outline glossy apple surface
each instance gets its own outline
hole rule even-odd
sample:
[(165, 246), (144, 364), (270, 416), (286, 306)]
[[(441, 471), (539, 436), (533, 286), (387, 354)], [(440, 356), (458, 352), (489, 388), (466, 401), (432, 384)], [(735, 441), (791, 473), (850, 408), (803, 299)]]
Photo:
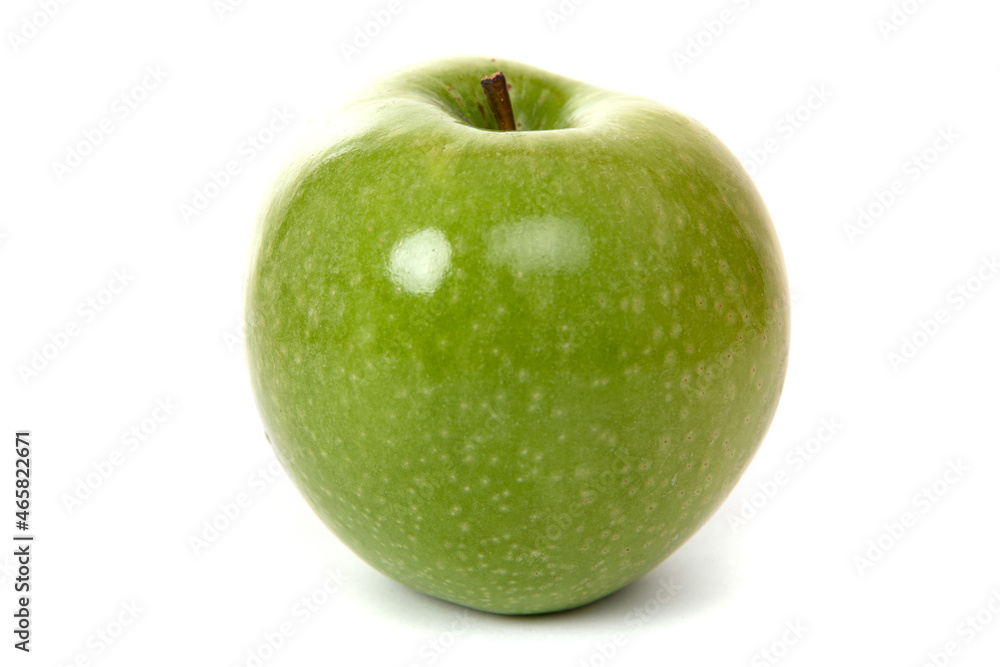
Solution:
[[(780, 248), (763, 201), (737, 158), (699, 123), (659, 103), (570, 80), (515, 62), (476, 57), (429, 62), (380, 77), (337, 114), (322, 122), (281, 175), (261, 214), (249, 271), (246, 310), (249, 363), (258, 406), (276, 454), (314, 510), (339, 538), (374, 568), (419, 591), (481, 610), (515, 615), (573, 608), (606, 595), (646, 574), (698, 530), (730, 492), (762, 440), (775, 411), (785, 374), (789, 337), (788, 292)], [(499, 133), (479, 86), (480, 78), (497, 70), (505, 71), (519, 131)]]

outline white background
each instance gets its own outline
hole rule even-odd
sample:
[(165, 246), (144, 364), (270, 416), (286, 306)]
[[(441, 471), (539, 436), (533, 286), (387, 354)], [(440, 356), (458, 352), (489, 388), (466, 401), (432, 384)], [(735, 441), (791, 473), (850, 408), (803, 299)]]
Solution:
[[(34, 651), (28, 656), (12, 649), (12, 547), (1, 548), (3, 665), (244, 665), (285, 622), (294, 632), (275, 653), (264, 648), (265, 665), (770, 665), (767, 649), (784, 665), (899, 664), (993, 665), (1000, 654), (1000, 452), (997, 431), (1000, 311), (1000, 281), (986, 263), (1000, 251), (997, 209), (999, 6), (986, 0), (902, 2), (892, 25), (893, 1), (720, 0), (700, 3), (406, 0), (366, 44), (356, 35), (389, 0), (346, 3), (294, 0), (49, 2), (50, 19), (33, 0), (6, 0), (0, 13), (3, 106), (0, 217), (0, 308), (3, 312), (0, 427), (5, 444), (3, 487), (11, 489), (14, 429), (33, 430)], [(266, 186), (305, 125), (378, 73), (425, 59), (467, 53), (508, 57), (604, 86), (654, 98), (700, 119), (753, 169), (782, 241), (794, 296), (792, 355), (782, 403), (759, 454), (723, 508), (692, 540), (646, 578), (608, 599), (573, 612), (530, 619), (477, 614), (411, 592), (367, 567), (328, 533), (273, 462), (250, 393), (239, 330), (242, 282), (252, 224)], [(197, 556), (189, 541), (242, 494), (249, 505)], [(230, 160), (241, 169), (196, 217), (180, 213)], [(68, 174), (56, 166), (103, 123), (112, 130)], [(90, 496), (69, 508), (66, 501), (118, 449), (122, 457)], [(13, 493), (0, 492), (0, 539), (13, 535)], [(295, 117), (272, 137), (265, 131), (277, 111)], [(176, 405), (162, 423), (151, 422), (158, 400)], [(133, 451), (122, 438), (132, 428), (148, 431)], [(801, 467), (787, 457), (807, 445), (815, 454)], [(301, 597), (323, 601), (305, 617)], [(860, 209), (872, 211), (872, 221), (856, 228)], [(342, 45), (361, 45), (348, 59)]]

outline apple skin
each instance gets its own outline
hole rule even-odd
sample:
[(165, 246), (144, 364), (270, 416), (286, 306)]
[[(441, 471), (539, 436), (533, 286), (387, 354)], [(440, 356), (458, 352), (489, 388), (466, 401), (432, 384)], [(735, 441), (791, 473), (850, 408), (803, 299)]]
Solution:
[[(380, 77), (316, 130), (285, 168), (264, 205), (256, 233), (247, 283), (246, 324), (250, 371), (257, 404), (275, 453), (318, 516), (353, 551), (379, 571), (419, 591), (469, 607), (504, 614), (542, 613), (573, 608), (610, 594), (649, 572), (704, 524), (734, 487), (770, 425), (783, 384), (789, 343), (789, 299), (783, 260), (772, 222), (748, 174), (733, 154), (698, 122), (656, 102), (591, 86), (512, 61), (462, 56), (424, 63)], [(479, 88), (479, 78), (498, 70), (506, 73), (519, 132), (498, 132)]]

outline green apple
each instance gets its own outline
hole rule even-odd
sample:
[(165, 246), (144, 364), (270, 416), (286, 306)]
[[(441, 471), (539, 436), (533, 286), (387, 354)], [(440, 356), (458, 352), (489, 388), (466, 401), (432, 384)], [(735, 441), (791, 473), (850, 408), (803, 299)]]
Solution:
[[(608, 595), (644, 575), (685, 542), (716, 510), (739, 479), (772, 421), (785, 375), (789, 338), (789, 295), (780, 247), (764, 203), (738, 159), (701, 124), (661, 103), (592, 86), (509, 60), (463, 57), (429, 62), (384, 75), (321, 124), (283, 170), (261, 211), (248, 275), (246, 321), (250, 373), (260, 413), (277, 456), (316, 513), (343, 542), (374, 568), (419, 591), (477, 609), (510, 615), (570, 609)], [(499, 69), (507, 76), (514, 131), (500, 131), (480, 80)]]

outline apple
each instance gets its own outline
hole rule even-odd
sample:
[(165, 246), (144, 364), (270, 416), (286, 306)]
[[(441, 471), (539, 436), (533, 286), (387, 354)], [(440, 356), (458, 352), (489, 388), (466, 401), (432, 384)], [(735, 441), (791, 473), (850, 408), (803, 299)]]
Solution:
[(726, 498), (757, 449), (774, 415), (785, 374), (789, 341), (789, 297), (781, 250), (764, 202), (738, 159), (701, 124), (661, 103), (588, 85), (513, 61), (460, 56), (423, 63), (382, 76), (316, 128), (281, 173), (264, 204), (253, 244), (246, 294), (246, 333), (252, 385), (266, 432), (278, 458), (315, 512), (339, 538), (371, 566), (413, 589), (472, 608), (506, 614), (530, 614), (568, 609), (599, 599), (642, 577), (690, 538)]

